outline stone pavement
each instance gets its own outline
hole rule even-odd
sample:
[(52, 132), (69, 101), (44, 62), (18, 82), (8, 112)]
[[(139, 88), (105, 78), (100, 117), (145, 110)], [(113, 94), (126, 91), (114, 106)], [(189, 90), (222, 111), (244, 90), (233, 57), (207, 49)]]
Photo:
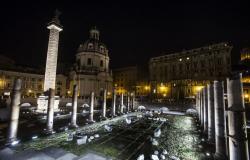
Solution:
[(43, 160), (109, 160), (110, 158), (103, 156), (100, 154), (95, 153), (90, 151), (83, 155), (79, 156), (76, 155), (59, 148), (49, 147), (39, 151), (32, 150), (28, 150), (18, 153), (14, 153), (16, 152), (9, 148), (6, 148), (0, 151), (0, 160)]

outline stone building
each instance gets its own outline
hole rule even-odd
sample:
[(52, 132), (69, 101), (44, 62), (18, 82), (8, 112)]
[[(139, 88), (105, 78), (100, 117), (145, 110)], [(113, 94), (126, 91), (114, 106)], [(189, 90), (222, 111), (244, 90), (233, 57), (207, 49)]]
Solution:
[(76, 56), (76, 62), (74, 70), (70, 74), (70, 90), (72, 90), (73, 84), (77, 83), (79, 86), (79, 96), (84, 97), (89, 97), (89, 96), (92, 91), (95, 92), (95, 96), (99, 96), (104, 89), (107, 89), (108, 94), (112, 93), (113, 84), (113, 80), (111, 72), (109, 68), (109, 61), (110, 59), (108, 54), (108, 50), (105, 44), (100, 41), (100, 32), (95, 27), (90, 30), (90, 32), (89, 39), (79, 46)]
[(153, 96), (161, 98), (172, 98), (176, 99), (191, 98), (205, 85), (211, 80), (218, 79), (224, 79), (230, 74), (231, 70), (231, 53), (232, 47), (227, 43), (219, 43), (211, 45), (198, 48), (170, 54), (167, 54), (163, 56), (155, 57), (151, 58), (149, 62), (149, 67), (151, 88), (151, 92)]
[(129, 66), (131, 67), (127, 67), (115, 69), (113, 70), (114, 80), (114, 84), (117, 94), (126, 94), (126, 93), (135, 91), (136, 87), (137, 77), (137, 70), (136, 66)]
[(244, 99), (246, 103), (250, 103), (250, 48), (244, 48), (243, 50), (242, 48), (241, 55), (240, 63), (242, 67), (242, 68), (243, 76), (242, 74), (243, 89)]
[[(43, 94), (44, 76), (43, 74), (33, 73), (29, 73), (22, 71), (14, 71), (6, 70), (2, 69), (1, 71), (0, 69), (0, 95), (2, 95), (9, 96), (14, 84), (14, 80), (17, 78), (21, 78), (22, 80), (22, 95), (25, 97), (36, 97), (42, 94)], [(67, 77), (61, 74), (57, 74), (56, 79), (56, 95), (61, 96), (65, 96), (67, 92), (66, 87), (66, 81)]]
[[(242, 64), (244, 64), (249, 65), (250, 59), (250, 48), (244, 48), (243, 50), (242, 48), (241, 55), (240, 59)], [(247, 63), (249, 64), (246, 64)]]
[(144, 69), (148, 67), (133, 66), (129, 66), (131, 67), (126, 67), (114, 69), (113, 71), (114, 83), (117, 93), (120, 94), (122, 93), (125, 94), (129, 92), (131, 93), (135, 93), (136, 96), (147, 96), (150, 92), (150, 88), (148, 79), (148, 75), (147, 70)]

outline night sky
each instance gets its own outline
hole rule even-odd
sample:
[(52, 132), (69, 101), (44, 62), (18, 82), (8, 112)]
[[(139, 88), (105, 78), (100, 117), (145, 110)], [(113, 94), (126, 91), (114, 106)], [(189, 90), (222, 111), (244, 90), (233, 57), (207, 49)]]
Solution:
[(107, 1), (103, 2), (93, 1), (81, 1), (81, 3), (71, 1), (55, 3), (43, 1), (41, 3), (34, 1), (30, 3), (22, 1), (18, 3), (12, 1), (6, 2), (10, 4), (1, 4), (0, 11), (0, 17), (1, 21), (0, 30), (0, 53), (14, 59), (19, 64), (37, 67), (45, 67), (45, 64), (49, 30), (45, 27), (51, 19), (57, 7), (62, 13), (60, 19), (64, 29), (60, 36), (59, 57), (58, 62), (71, 64), (74, 62), (76, 51), (79, 45), (89, 38), (89, 29), (93, 26), (97, 26), (101, 33), (100, 38), (108, 47), (111, 60), (111, 67), (114, 68), (139, 64), (146, 64), (151, 57), (183, 50), (184, 49), (190, 49), (214, 43), (226, 41), (234, 45), (233, 57), (237, 57), (241, 48), (246, 47), (250, 47), (250, 20), (249, 5), (238, 1), (232, 2), (218, 2), (214, 1), (197, 3), (189, 1), (189, 3), (165, 3), (157, 1), (139, 3), (134, 1), (124, 3)]

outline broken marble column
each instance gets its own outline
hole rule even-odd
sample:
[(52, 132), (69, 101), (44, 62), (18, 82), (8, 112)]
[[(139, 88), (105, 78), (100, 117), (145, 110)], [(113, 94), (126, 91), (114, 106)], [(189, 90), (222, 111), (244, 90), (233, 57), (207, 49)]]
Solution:
[(116, 92), (117, 91), (113, 90), (112, 104), (112, 110), (111, 115), (114, 116), (116, 115)]
[(203, 129), (204, 125), (204, 118), (203, 113), (204, 115), (203, 109), (204, 111), (203, 97), (203, 88), (200, 92), (200, 116), (201, 126)]
[(214, 88), (213, 84), (208, 84), (207, 86), (208, 102), (208, 142), (211, 143), (215, 143), (215, 128), (214, 111)]
[(133, 93), (131, 96), (131, 103), (132, 109), (134, 112), (135, 107), (134, 109), (135, 105), (134, 103), (135, 101), (135, 97)]
[(77, 122), (76, 124), (77, 116), (77, 102), (78, 90), (78, 86), (76, 85), (74, 85), (73, 88), (72, 104), (72, 108), (71, 123), (71, 127), (77, 127)]
[(198, 112), (198, 92), (195, 96), (195, 107)]
[(52, 89), (50, 88), (48, 92), (48, 102), (47, 117), (47, 128), (46, 132), (49, 133), (53, 133), (53, 126), (54, 110), (54, 105), (55, 97), (55, 93), (54, 89)]
[(200, 108), (199, 103), (200, 97), (199, 96), (199, 92), (197, 92), (196, 97), (196, 108), (198, 115), (197, 115), (199, 119), (200, 117), (199, 118), (200, 115)]
[(94, 105), (95, 97), (94, 92), (91, 92), (91, 99), (90, 106), (89, 117), (89, 121), (92, 122), (94, 121), (93, 117), (94, 111)]
[(214, 157), (214, 158), (218, 160), (223, 160), (227, 159), (227, 155), (226, 136), (226, 125), (225, 110), (224, 91), (223, 81), (214, 81), (214, 100), (215, 118), (215, 145), (216, 151)]
[(121, 102), (120, 100), (121, 104), (120, 103), (121, 107), (120, 110), (121, 108), (120, 112), (123, 113), (124, 105), (124, 95), (125, 94), (121, 93)]
[(130, 95), (128, 91), (127, 96), (127, 110), (129, 113), (130, 109)]
[(202, 100), (201, 89), (199, 92), (199, 117), (200, 125), (202, 122), (201, 121), (202, 107)]
[(20, 109), (21, 93), (21, 86), (22, 82), (21, 79), (16, 79), (14, 83), (14, 85), (11, 96), (11, 112), (9, 126), (7, 138), (7, 143), (11, 143), (16, 140), (17, 136), (18, 127), (19, 113)]
[(102, 110), (102, 117), (106, 117), (106, 99), (107, 95), (107, 91), (106, 88), (103, 92), (103, 97)]
[(229, 78), (227, 78), (227, 84), (228, 106), (228, 127), (229, 133), (228, 131), (229, 143), (229, 156), (230, 160), (249, 160), (248, 143), (247, 134), (246, 121), (245, 108), (243, 92), (243, 88), (241, 80), (242, 78), (242, 74), (240, 73), (235, 73)]
[(203, 122), (204, 120), (203, 124), (204, 122), (203, 132), (206, 136), (208, 132), (208, 101), (207, 97), (208, 99), (207, 94), (207, 87), (204, 87), (203, 92), (203, 119), (204, 117)]

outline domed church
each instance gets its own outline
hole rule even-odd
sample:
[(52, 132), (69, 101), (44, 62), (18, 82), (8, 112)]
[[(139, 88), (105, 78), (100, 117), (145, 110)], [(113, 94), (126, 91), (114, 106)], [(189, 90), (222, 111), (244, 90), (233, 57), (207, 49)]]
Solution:
[(104, 89), (106, 89), (108, 94), (112, 92), (112, 87), (113, 81), (111, 72), (109, 68), (109, 60), (108, 50), (105, 44), (100, 41), (100, 34), (99, 30), (95, 27), (90, 30), (90, 32), (89, 39), (79, 46), (76, 56), (76, 61), (74, 74), (72, 74), (76, 76), (71, 76), (79, 86), (79, 96), (84, 97), (88, 97), (92, 91), (95, 92), (96, 97), (97, 96), (101, 96), (100, 95)]

